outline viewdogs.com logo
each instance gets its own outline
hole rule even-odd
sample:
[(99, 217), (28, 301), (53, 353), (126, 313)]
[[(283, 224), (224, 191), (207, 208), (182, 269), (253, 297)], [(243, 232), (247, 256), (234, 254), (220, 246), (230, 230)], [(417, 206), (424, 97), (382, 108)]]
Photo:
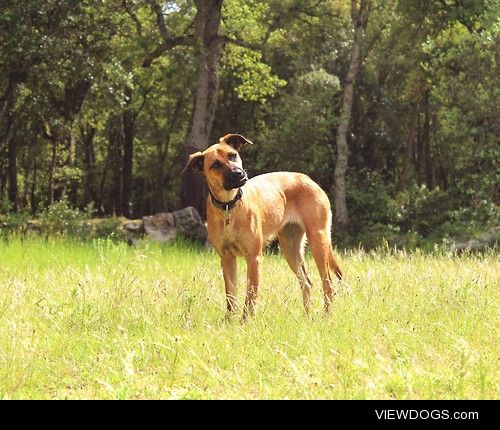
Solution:
[(378, 420), (454, 420), (475, 420), (479, 419), (479, 414), (477, 411), (461, 412), (451, 412), (448, 410), (430, 410), (400, 409), (402, 410), (394, 409), (388, 409), (384, 410), (375, 410), (375, 414)]

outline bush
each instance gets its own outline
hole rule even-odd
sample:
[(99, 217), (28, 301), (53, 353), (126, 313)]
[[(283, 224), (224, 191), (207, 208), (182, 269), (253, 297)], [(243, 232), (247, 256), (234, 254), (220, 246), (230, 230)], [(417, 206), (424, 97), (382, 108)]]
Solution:
[(363, 231), (357, 234), (356, 237), (357, 245), (362, 245), (366, 249), (375, 249), (385, 243), (392, 245), (399, 242), (399, 231), (398, 227), (392, 224), (387, 224), (375, 223), (366, 226)]
[(355, 183), (353, 182), (348, 183), (347, 200), (348, 209), (350, 216), (350, 232), (349, 236), (344, 238), (340, 237), (338, 243), (344, 246), (353, 245), (357, 246), (361, 245), (366, 248), (374, 248), (381, 245), (384, 241), (393, 242), (393, 237), (399, 233), (399, 222), (401, 215), (398, 210), (396, 202), (391, 198), (390, 193), (391, 190), (376, 173), (369, 171), (364, 171), (359, 174), (360, 179)]
[(425, 185), (419, 186), (415, 185), (408, 190), (394, 194), (392, 189), (378, 174), (368, 171), (359, 172), (357, 181), (348, 182), (347, 204), (350, 217), (350, 232), (345, 236), (334, 230), (335, 243), (341, 247), (360, 246), (370, 249), (378, 247), (385, 241), (391, 246), (411, 248), (433, 249), (434, 244), (446, 244), (459, 240), (474, 237), (500, 224), (500, 213), (497, 206), (492, 201), (477, 199), (475, 203), (461, 204), (462, 201), (450, 192), (444, 191), (437, 187), (430, 191)]
[(7, 235), (16, 234), (25, 235), (28, 230), (28, 224), (30, 217), (27, 212), (21, 212), (17, 213), (11, 213), (2, 218), (0, 224), (2, 235)]
[(421, 186), (414, 186), (410, 191), (398, 194), (396, 198), (400, 208), (400, 215), (399, 224), (402, 231), (407, 232), (414, 231), (423, 237), (427, 237), (443, 225), (451, 220), (451, 214), (454, 208), (454, 200), (449, 194), (437, 188), (429, 191), (426, 186)]
[(40, 214), (40, 220), (41, 228), (46, 236), (68, 236), (76, 238), (88, 238), (91, 230), (89, 221), (93, 211), (92, 207), (88, 207), (83, 211), (72, 208), (66, 199), (64, 199), (51, 205)]
[(72, 207), (66, 199), (54, 203), (40, 213), (38, 219), (32, 220), (28, 212), (10, 213), (0, 216), (0, 233), (4, 236), (15, 234), (25, 235), (29, 231), (36, 233), (42, 234), (46, 237), (63, 236), (70, 238), (82, 239), (87, 240), (97, 238), (103, 238), (115, 241), (125, 241), (127, 238), (125, 231), (122, 229), (120, 219), (116, 218), (92, 219), (93, 208), (90, 206), (83, 211)]
[(6, 197), (2, 199), (0, 199), (0, 214), (8, 214), (11, 212), (12, 206), (8, 198)]
[(105, 218), (103, 219), (97, 220), (93, 223), (94, 227), (92, 236), (96, 238), (107, 238), (115, 240), (126, 240), (126, 235), (118, 218)]

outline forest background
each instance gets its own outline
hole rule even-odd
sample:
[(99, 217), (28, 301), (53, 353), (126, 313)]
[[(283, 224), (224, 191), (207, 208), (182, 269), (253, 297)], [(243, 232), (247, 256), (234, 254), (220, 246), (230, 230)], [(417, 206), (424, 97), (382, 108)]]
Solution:
[(179, 176), (188, 154), (216, 142), (219, 137), (232, 131), (244, 135), (255, 143), (241, 155), (250, 176), (273, 171), (301, 171), (311, 176), (329, 193), (334, 209), (336, 242), (342, 245), (377, 246), (383, 240), (402, 246), (445, 243), (498, 230), (499, 87), (497, 67), (499, 56), (499, 2), (495, 0), (249, 0), (171, 1), (149, 0), (0, 0), (0, 217), (4, 228), (14, 230), (34, 217), (45, 218), (58, 211), (69, 216), (120, 217), (134, 218), (193, 205), (204, 215), (204, 193), (200, 178)]

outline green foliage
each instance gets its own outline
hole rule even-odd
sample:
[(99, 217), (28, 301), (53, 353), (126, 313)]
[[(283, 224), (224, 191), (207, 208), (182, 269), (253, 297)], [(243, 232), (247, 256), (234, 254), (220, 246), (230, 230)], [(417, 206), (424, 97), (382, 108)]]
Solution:
[(47, 236), (66, 236), (84, 239), (88, 237), (90, 233), (90, 227), (89, 223), (93, 210), (91, 207), (87, 207), (84, 212), (73, 208), (67, 200), (63, 199), (61, 201), (54, 203), (48, 207), (44, 211), (40, 213), (40, 222), (43, 233)]
[(369, 172), (365, 172), (364, 181), (349, 185), (348, 204), (349, 212), (358, 215), (351, 219), (351, 229), (348, 236), (344, 237), (334, 232), (340, 246), (361, 246), (367, 249), (377, 248), (385, 242), (392, 246), (411, 248), (421, 247), (432, 250), (434, 244), (442, 244), (446, 246), (456, 241), (474, 237), (500, 223), (500, 212), (495, 204), (486, 200), (473, 207), (460, 207), (458, 200), (448, 193), (438, 188), (428, 190), (426, 186), (414, 186), (407, 191), (394, 194), (381, 178)]
[(224, 51), (221, 62), (225, 72), (234, 80), (234, 91), (239, 99), (251, 102), (257, 102), (263, 104), (275, 95), (278, 90), (286, 85), (286, 81), (273, 74), (271, 66), (264, 61), (262, 52), (256, 49), (251, 49), (252, 45), (258, 46), (264, 37), (270, 38), (271, 34), (266, 34), (266, 17), (270, 12), (270, 5), (264, 2), (254, 0), (250, 1), (232, 0), (224, 3), (224, 10), (232, 19), (223, 22), (223, 29), (232, 39), (241, 40), (243, 35), (246, 47), (230, 44), (226, 45)]
[(7, 214), (12, 210), (12, 205), (8, 198), (7, 197), (3, 197), (0, 201), (0, 215)]
[(450, 195), (437, 188), (429, 191), (425, 186), (415, 187), (407, 193), (403, 194), (400, 198), (402, 205), (403, 218), (401, 222), (402, 227), (407, 231), (415, 231), (420, 235), (426, 237), (443, 224), (451, 221), (450, 213), (453, 209), (454, 201)]
[(261, 61), (262, 55), (258, 52), (239, 47), (232, 47), (228, 54), (226, 65), (234, 74), (238, 82), (234, 89), (238, 97), (243, 100), (265, 103), (267, 99), (275, 95), (278, 90), (286, 85), (286, 81), (271, 74), (271, 67)]
[(353, 221), (353, 225), (354, 231), (362, 231), (362, 224), (370, 224), (378, 222), (385, 224), (389, 224), (397, 219), (401, 214), (391, 201), (390, 191), (382, 179), (376, 173), (365, 171), (362, 179), (357, 184), (349, 183), (349, 195), (348, 206), (352, 213), (363, 214)]
[(28, 230), (28, 222), (31, 216), (26, 212), (19, 212), (15, 213), (10, 213), (4, 217), (0, 217), (0, 235), (7, 239), (10, 236), (17, 236), (15, 235), (25, 236)]
[(121, 223), (119, 219), (115, 218), (104, 218), (93, 222), (92, 237), (97, 238), (103, 238), (114, 241), (126, 241), (126, 236), (124, 231), (121, 227)]
[[(187, 0), (165, 2), (161, 18), (150, 1), (11, 0), (3, 2), (0, 16), (0, 214), (6, 214), (13, 231), (26, 228), (26, 215), (11, 214), (13, 208), (50, 218), (47, 203), (68, 197), (67, 209), (82, 208), (93, 201), (101, 218), (122, 214), (125, 118), (133, 140), (131, 201), (133, 217), (178, 209), (182, 149), (192, 116), (193, 97), (196, 91), (196, 48), (190, 40), (197, 4)], [(499, 0), (462, 1), (420, 0), (372, 1), (362, 67), (357, 77), (349, 135), (348, 200), (351, 231), (342, 244), (374, 248), (384, 240), (391, 244), (415, 246), (476, 234), (498, 223), (500, 148), (498, 144), (498, 105), (500, 86), (498, 82)], [(245, 134), (256, 144), (241, 153), (250, 175), (279, 170), (309, 173), (332, 197), (337, 128), (353, 36), (350, 2), (305, 0), (224, 0), (222, 13), (219, 98), (211, 139), (233, 131)], [(57, 226), (57, 217), (47, 222), (54, 234), (79, 234), (79, 215), (58, 209), (69, 224)], [(166, 51), (145, 68), (143, 64), (166, 40), (185, 35), (186, 43)], [(9, 134), (16, 143), (17, 192), (11, 185), (12, 164), (7, 155)], [(106, 218), (102, 226), (95, 225), (97, 236), (121, 237), (113, 219)], [(87, 236), (87, 228), (81, 226), (81, 236)]]

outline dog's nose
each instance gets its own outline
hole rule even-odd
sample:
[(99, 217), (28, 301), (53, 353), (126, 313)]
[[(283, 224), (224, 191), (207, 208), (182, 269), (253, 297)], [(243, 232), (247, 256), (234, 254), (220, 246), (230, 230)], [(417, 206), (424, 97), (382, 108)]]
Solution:
[(231, 172), (231, 176), (232, 176), (234, 180), (240, 180), (244, 178), (245, 177), (245, 173), (242, 169), (238, 168), (233, 168)]

